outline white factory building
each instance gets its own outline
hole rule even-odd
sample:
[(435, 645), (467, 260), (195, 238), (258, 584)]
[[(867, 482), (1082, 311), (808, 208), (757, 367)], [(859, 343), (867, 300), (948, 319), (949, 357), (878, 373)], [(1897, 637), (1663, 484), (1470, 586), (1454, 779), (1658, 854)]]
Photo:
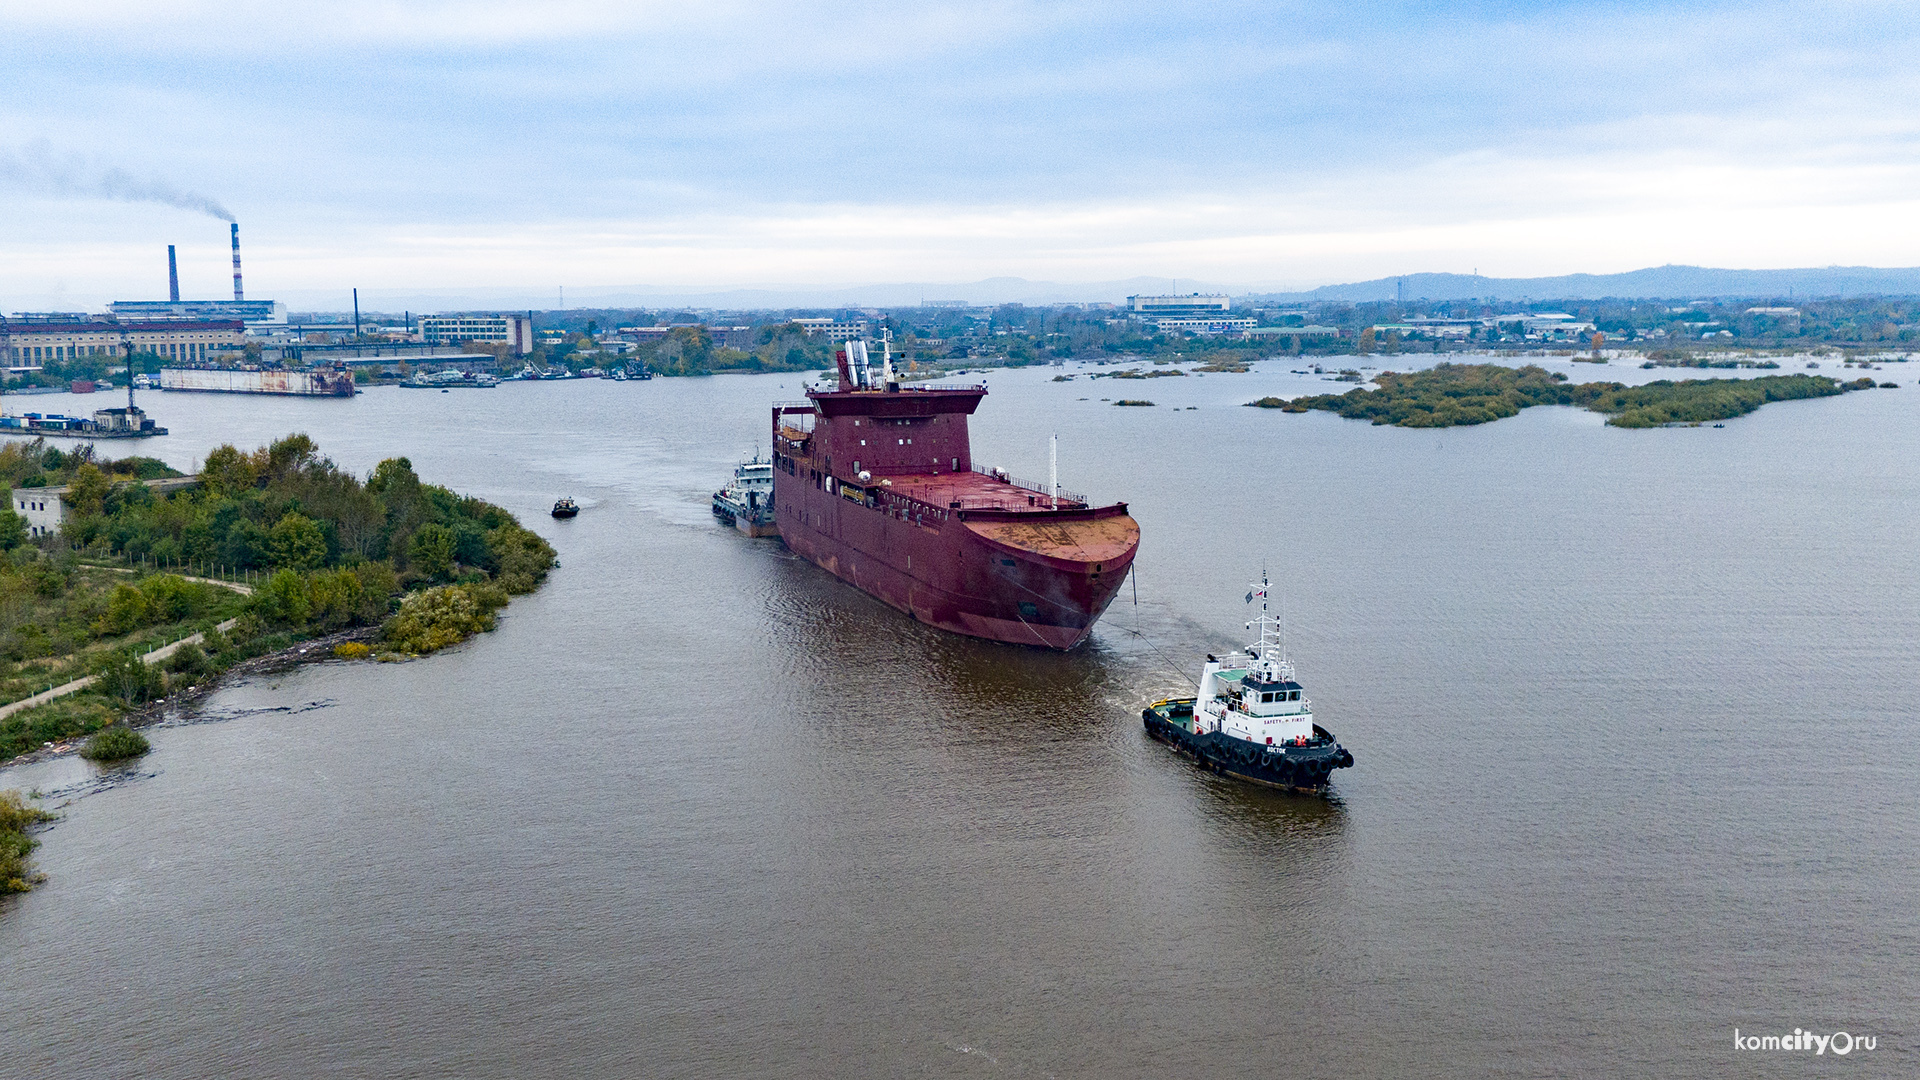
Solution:
[(484, 314), (462, 314), (456, 315), (418, 316), (419, 339), (430, 345), (460, 344), (465, 342), (502, 343), (509, 345), (514, 355), (525, 355), (533, 350), (535, 343), (531, 320), (524, 315)]
[(790, 321), (794, 324), (800, 326), (808, 336), (823, 336), (835, 343), (865, 337), (867, 333), (867, 323), (863, 321), (846, 321), (827, 318), (797, 318)]
[(1231, 310), (1231, 300), (1226, 294), (1193, 294), (1183, 295), (1136, 295), (1127, 297), (1127, 311), (1136, 318), (1150, 319), (1157, 317), (1223, 317)]

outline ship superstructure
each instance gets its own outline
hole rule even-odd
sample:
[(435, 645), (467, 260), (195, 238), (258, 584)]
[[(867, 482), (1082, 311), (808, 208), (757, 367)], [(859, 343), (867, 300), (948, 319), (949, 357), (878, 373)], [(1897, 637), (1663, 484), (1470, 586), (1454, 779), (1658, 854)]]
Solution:
[(889, 350), (873, 365), (864, 341), (852, 341), (836, 356), (839, 379), (834, 389), (809, 389), (806, 400), (773, 407), (775, 521), (789, 548), (845, 581), (921, 621), (953, 632), (1012, 643), (1066, 650), (1083, 641), (1126, 577), (1139, 543), (1139, 529), (1122, 502), (1099, 507), (1051, 482), (1042, 487), (974, 464), (966, 421), (987, 394), (987, 387), (903, 387), (894, 379)]

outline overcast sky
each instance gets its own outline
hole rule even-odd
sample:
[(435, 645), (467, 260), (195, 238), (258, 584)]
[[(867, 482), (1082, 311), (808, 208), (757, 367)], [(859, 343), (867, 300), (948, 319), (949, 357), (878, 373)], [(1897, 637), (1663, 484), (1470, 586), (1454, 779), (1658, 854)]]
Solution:
[(1153, 274), (1235, 286), (1295, 287), (1427, 270), (1518, 276), (1686, 263), (1735, 267), (1920, 264), (1920, 18), (1898, 3), (1127, 3), (598, 2), (425, 4), (306, 0), (69, 4), (0, 0), (0, 309), (73, 305), (164, 293), (164, 244), (180, 244), (187, 295), (229, 294), (224, 211), (241, 220), (250, 291), (643, 285), (665, 287), (971, 280), (995, 275), (1084, 282)]

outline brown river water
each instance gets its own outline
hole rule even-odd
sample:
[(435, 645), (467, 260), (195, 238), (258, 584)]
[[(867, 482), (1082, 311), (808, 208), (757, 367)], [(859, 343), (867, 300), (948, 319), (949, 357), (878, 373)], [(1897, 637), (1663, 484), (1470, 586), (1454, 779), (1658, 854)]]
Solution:
[[(492, 634), (418, 663), (316, 665), (228, 686), (124, 772), (65, 758), (0, 771), (0, 787), (37, 787), (65, 806), (37, 856), (47, 883), (0, 909), (0, 1077), (1905, 1076), (1920, 1071), (1920, 577), (1920, 390), (1901, 364), (1878, 373), (1903, 388), (1770, 406), (1720, 428), (1615, 431), (1587, 412), (1541, 408), (1483, 427), (1421, 432), (1238, 407), (1257, 396), (1344, 389), (1270, 361), (1250, 373), (1138, 382), (1050, 382), (1055, 370), (996, 371), (974, 427), (976, 460), (1041, 479), (1056, 430), (1064, 485), (1130, 504), (1144, 531), (1135, 580), (1083, 649), (1062, 655), (951, 637), (912, 622), (782, 552), (715, 525), (706, 497), (765, 438), (769, 403), (800, 396), (797, 375), (526, 385), (445, 393), (378, 387), (351, 401), (150, 394), (142, 404), (174, 433), (141, 448), (188, 469), (222, 440), (250, 446), (299, 429), (356, 472), (404, 453), (424, 478), (504, 504), (553, 541), (563, 565)], [(1143, 735), (1141, 705), (1183, 687), (1204, 653), (1245, 644), (1245, 590), (1265, 565), (1286, 595), (1291, 653), (1319, 717), (1358, 758), (1323, 799), (1266, 792), (1204, 774)], [(1875, 1037), (1846, 1056), (1736, 1049), (1734, 1030)], [(1670, 376), (1553, 363), (1576, 378)], [(586, 507), (572, 522), (544, 514), (560, 494)], [(1152, 397), (1157, 408), (1115, 408), (1099, 398)], [(100, 397), (33, 402), (74, 412)]]

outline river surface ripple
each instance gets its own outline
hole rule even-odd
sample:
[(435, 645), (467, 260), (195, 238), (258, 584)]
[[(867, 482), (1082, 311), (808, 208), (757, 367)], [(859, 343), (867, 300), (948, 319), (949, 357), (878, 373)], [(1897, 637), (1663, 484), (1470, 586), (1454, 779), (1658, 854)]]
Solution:
[[(403, 453), (427, 479), (504, 504), (553, 541), (564, 563), (542, 592), (514, 602), (496, 633), (420, 663), (319, 665), (239, 683), (211, 697), (203, 721), (156, 730), (154, 751), (122, 779), (69, 758), (0, 772), (0, 783), (71, 796), (38, 856), (46, 884), (0, 908), (0, 1074), (25, 1077), (1238, 1076), (1805, 1076), (1809, 1061), (1733, 1050), (1732, 1029), (1879, 1035), (1844, 1063), (1859, 1075), (1913, 1075), (1920, 956), (1920, 633), (1915, 553), (1920, 392), (1900, 364), (1878, 373), (1904, 388), (1771, 406), (1721, 428), (1614, 431), (1589, 412), (1542, 408), (1484, 427), (1421, 432), (1238, 407), (1261, 394), (1344, 390), (1270, 361), (1251, 374), (1120, 383), (997, 371), (974, 427), (977, 459), (1040, 478), (1056, 430), (1064, 485), (1131, 505), (1145, 532), (1136, 577), (1084, 649), (1062, 656), (944, 636), (907, 620), (783, 552), (713, 525), (705, 497), (765, 436), (769, 403), (801, 396), (796, 375), (527, 385), (446, 394), (379, 387), (350, 402), (151, 394), (146, 407), (175, 433), (144, 448), (189, 469), (218, 441), (250, 446), (301, 429), (356, 472)], [(1180, 687), (1202, 653), (1244, 644), (1245, 585), (1265, 564), (1285, 587), (1292, 653), (1321, 719), (1357, 756), (1327, 799), (1280, 796), (1208, 777), (1143, 736), (1142, 702)], [(1570, 366), (1574, 378), (1687, 376)], [(543, 513), (563, 493), (586, 507), (569, 523)], [(1100, 398), (1151, 397), (1157, 408), (1115, 409)]]

